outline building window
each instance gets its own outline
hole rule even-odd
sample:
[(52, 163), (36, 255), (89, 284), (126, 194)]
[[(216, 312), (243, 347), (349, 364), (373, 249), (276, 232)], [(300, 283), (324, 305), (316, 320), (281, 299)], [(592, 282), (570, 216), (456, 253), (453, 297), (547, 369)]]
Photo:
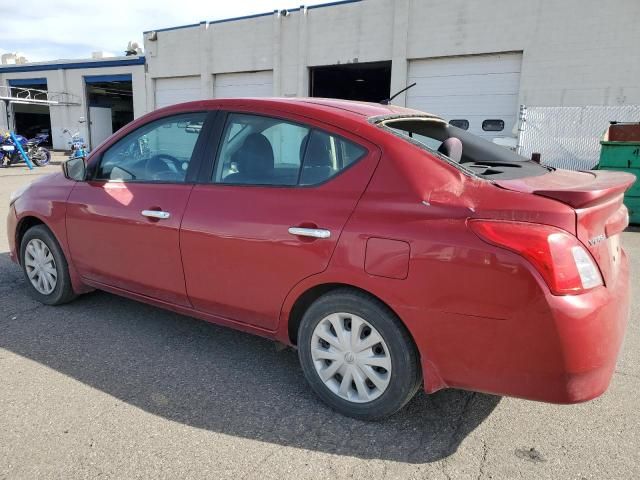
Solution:
[(483, 121), (482, 126), (483, 131), (498, 132), (504, 130), (505, 124), (503, 120), (497, 119), (488, 119)]
[(468, 130), (469, 128), (469, 121), (465, 119), (452, 119), (454, 120), (450, 120), (449, 124), (456, 127), (464, 130)]

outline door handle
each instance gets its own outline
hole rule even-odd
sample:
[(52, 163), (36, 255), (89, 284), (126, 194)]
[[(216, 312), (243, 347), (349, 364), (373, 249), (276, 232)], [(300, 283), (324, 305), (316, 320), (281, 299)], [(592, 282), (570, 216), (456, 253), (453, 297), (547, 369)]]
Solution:
[(296, 236), (301, 236), (308, 237), (325, 239), (330, 237), (330, 231), (325, 229), (313, 228), (291, 227), (288, 230), (289, 233)]
[(144, 210), (140, 213), (144, 216), (149, 218), (160, 219), (166, 219), (170, 218), (170, 213), (165, 211), (153, 210)]

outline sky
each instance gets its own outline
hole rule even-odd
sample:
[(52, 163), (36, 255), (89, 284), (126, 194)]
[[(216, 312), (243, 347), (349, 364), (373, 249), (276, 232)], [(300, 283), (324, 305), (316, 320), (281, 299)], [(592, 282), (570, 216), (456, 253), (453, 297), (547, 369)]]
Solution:
[(326, 3), (331, 0), (312, 1), (296, 0), (104, 0), (97, 2), (93, 0), (2, 0), (4, 14), (0, 23), (0, 54), (19, 51), (31, 62), (64, 59), (90, 58), (93, 51), (103, 51), (122, 56), (129, 40), (135, 40), (142, 46), (142, 32), (156, 29), (253, 14), (298, 7), (302, 4), (311, 5)]

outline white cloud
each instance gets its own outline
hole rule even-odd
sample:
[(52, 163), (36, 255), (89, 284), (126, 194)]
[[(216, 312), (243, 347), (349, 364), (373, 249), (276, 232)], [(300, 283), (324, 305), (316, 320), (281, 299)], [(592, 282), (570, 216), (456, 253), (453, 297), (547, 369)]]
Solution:
[(304, 2), (299, 0), (236, 0), (232, 1), (172, 0), (103, 0), (99, 2), (83, 0), (4, 0), (3, 12), (20, 12), (14, 15), (3, 15), (0, 33), (0, 53), (20, 51), (31, 61), (41, 61), (65, 58), (88, 58), (93, 51), (108, 51), (122, 56), (129, 40), (134, 40), (141, 44), (143, 31), (266, 12), (278, 9), (298, 7), (302, 3), (309, 5), (324, 3), (329, 0)]

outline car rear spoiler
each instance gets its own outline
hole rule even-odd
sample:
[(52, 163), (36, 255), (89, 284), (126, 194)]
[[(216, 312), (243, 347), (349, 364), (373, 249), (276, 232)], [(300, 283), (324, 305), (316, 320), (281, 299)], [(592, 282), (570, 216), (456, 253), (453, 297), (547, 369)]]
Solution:
[[(530, 193), (558, 200), (574, 208), (585, 208), (596, 204), (605, 202), (614, 197), (622, 194), (629, 189), (636, 179), (633, 174), (623, 172), (599, 171), (580, 172), (583, 176), (579, 179), (575, 177), (577, 172), (572, 172), (558, 170), (545, 175), (512, 180), (494, 181), (496, 185), (506, 189), (520, 191), (524, 193)], [(572, 181), (567, 181), (570, 177)]]

